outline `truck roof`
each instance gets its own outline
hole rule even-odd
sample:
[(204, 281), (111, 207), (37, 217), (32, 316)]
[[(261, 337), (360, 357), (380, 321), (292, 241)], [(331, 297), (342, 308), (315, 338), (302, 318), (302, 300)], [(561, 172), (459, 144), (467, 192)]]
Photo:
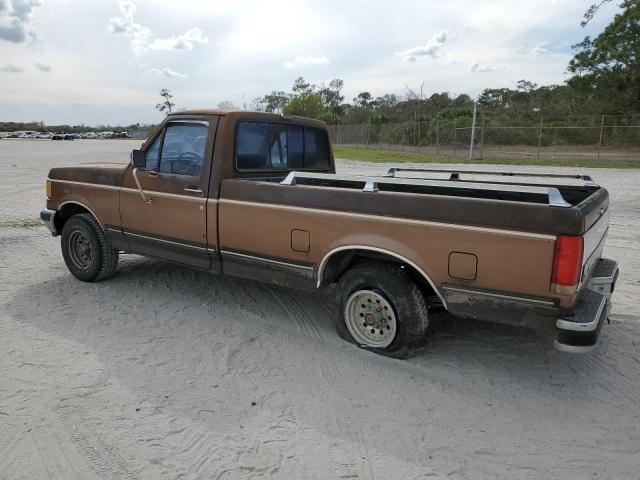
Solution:
[(171, 113), (168, 117), (179, 116), (183, 115), (188, 116), (215, 115), (233, 117), (236, 119), (246, 119), (270, 121), (288, 121), (321, 128), (327, 128), (327, 124), (321, 121), (309, 118), (297, 116), (288, 116), (275, 113), (248, 111), (239, 110), (235, 111), (228, 111), (217, 109), (189, 109)]

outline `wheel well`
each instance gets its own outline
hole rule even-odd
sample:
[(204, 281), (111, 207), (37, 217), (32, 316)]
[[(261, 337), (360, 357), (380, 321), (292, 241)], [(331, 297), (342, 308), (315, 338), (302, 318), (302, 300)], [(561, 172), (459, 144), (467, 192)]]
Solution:
[(387, 253), (371, 250), (354, 248), (336, 252), (330, 256), (326, 262), (322, 271), (322, 277), (320, 285), (328, 285), (338, 281), (345, 272), (353, 265), (358, 262), (375, 261), (382, 261), (400, 265), (408, 274), (413, 281), (417, 284), (427, 299), (433, 299), (433, 303), (440, 303), (439, 297), (430, 283), (425, 277), (425, 274), (412, 265), (399, 258)]
[(61, 234), (63, 228), (66, 223), (72, 216), (83, 213), (88, 213), (93, 214), (90, 210), (83, 206), (79, 204), (75, 203), (65, 203), (56, 213), (54, 218), (54, 222), (57, 232)]

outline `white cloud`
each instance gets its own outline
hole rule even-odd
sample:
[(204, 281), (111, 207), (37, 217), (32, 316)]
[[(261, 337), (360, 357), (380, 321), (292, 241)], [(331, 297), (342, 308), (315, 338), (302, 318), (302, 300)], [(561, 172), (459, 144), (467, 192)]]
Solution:
[(533, 47), (528, 51), (532, 54), (537, 55), (548, 55), (552, 52), (546, 48), (541, 45), (538, 45)]
[(153, 50), (185, 51), (190, 51), (194, 49), (194, 43), (207, 44), (209, 39), (204, 34), (201, 29), (197, 27), (194, 27), (187, 32), (185, 34), (164, 39), (157, 39), (149, 44), (149, 48)]
[(552, 51), (546, 47), (547, 42), (544, 42), (531, 47), (519, 47), (515, 48), (515, 52), (520, 55), (532, 57), (541, 56), (547, 56), (552, 54)]
[(149, 41), (152, 35), (150, 29), (135, 21), (137, 9), (136, 5), (131, 0), (119, 0), (119, 4), (120, 16), (111, 18), (108, 23), (107, 30), (111, 33), (125, 35), (131, 37), (131, 48), (134, 53), (139, 54), (147, 50)]
[(298, 65), (325, 65), (330, 63), (330, 60), (326, 57), (307, 57), (297, 56), (291, 61), (284, 62), (287, 68), (293, 68)]
[(151, 68), (147, 69), (147, 73), (150, 73), (158, 75), (163, 75), (170, 78), (187, 78), (189, 77), (185, 74), (180, 73), (173, 70), (167, 66), (160, 69), (156, 68)]
[(47, 73), (51, 71), (51, 69), (52, 69), (50, 65), (39, 62), (36, 62), (34, 65), (37, 70)]
[(18, 66), (11, 64), (6, 64), (4, 65), (0, 65), (0, 72), (11, 73), (19, 73), (24, 71), (24, 69)]
[(447, 34), (444, 30), (434, 35), (425, 45), (413, 47), (397, 53), (397, 55), (407, 61), (414, 62), (420, 57), (429, 56), (427, 57), (435, 58), (439, 56), (447, 39)]
[(131, 0), (119, 0), (119, 4), (120, 16), (113, 17), (108, 21), (107, 29), (110, 33), (118, 35), (123, 35), (131, 37), (131, 47), (133, 52), (137, 54), (141, 54), (150, 49), (155, 50), (190, 51), (194, 49), (196, 43), (207, 44), (208, 40), (200, 28), (196, 27), (192, 28), (184, 34), (163, 39), (161, 38), (152, 39), (153, 35), (151, 29), (136, 21), (137, 7)]
[(484, 73), (502, 71), (506, 68), (502, 66), (495, 66), (491, 64), (481, 64), (477, 61), (470, 64), (470, 71), (473, 72)]
[(22, 43), (28, 41), (36, 41), (36, 33), (32, 30), (31, 25), (33, 17), (33, 9), (41, 5), (40, 0), (0, 0), (0, 39), (15, 43)]

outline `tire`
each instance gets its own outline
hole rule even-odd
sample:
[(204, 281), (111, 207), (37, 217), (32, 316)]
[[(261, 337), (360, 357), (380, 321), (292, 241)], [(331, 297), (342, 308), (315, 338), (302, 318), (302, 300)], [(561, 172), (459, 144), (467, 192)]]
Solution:
[(62, 254), (68, 269), (75, 277), (82, 281), (91, 282), (103, 280), (113, 275), (117, 268), (119, 252), (111, 246), (110, 239), (103, 231), (97, 220), (89, 212), (72, 216), (65, 224), (62, 230), (61, 243)]
[[(401, 265), (396, 263), (376, 261), (357, 262), (341, 276), (338, 286), (338, 293), (340, 313), (337, 317), (336, 325), (338, 333), (341, 337), (366, 349), (381, 354), (398, 358), (406, 358), (418, 347), (422, 346), (426, 341), (428, 325), (428, 308), (423, 294)], [(349, 318), (360, 318), (363, 329), (353, 323)], [(384, 338), (387, 333), (394, 336)]]

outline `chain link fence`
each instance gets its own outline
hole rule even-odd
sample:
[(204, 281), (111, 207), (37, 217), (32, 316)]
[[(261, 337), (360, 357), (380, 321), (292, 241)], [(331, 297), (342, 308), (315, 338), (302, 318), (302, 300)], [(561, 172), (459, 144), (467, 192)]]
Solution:
[(478, 110), (475, 120), (470, 110), (468, 115), (438, 115), (425, 120), (411, 120), (394, 123), (350, 125), (335, 125), (330, 127), (334, 144), (347, 147), (411, 152), (463, 160), (510, 160), (540, 162), (568, 161), (589, 164), (637, 164), (640, 168), (640, 115), (593, 115), (568, 119), (550, 116), (546, 117), (542, 112), (515, 121), (504, 116)]

